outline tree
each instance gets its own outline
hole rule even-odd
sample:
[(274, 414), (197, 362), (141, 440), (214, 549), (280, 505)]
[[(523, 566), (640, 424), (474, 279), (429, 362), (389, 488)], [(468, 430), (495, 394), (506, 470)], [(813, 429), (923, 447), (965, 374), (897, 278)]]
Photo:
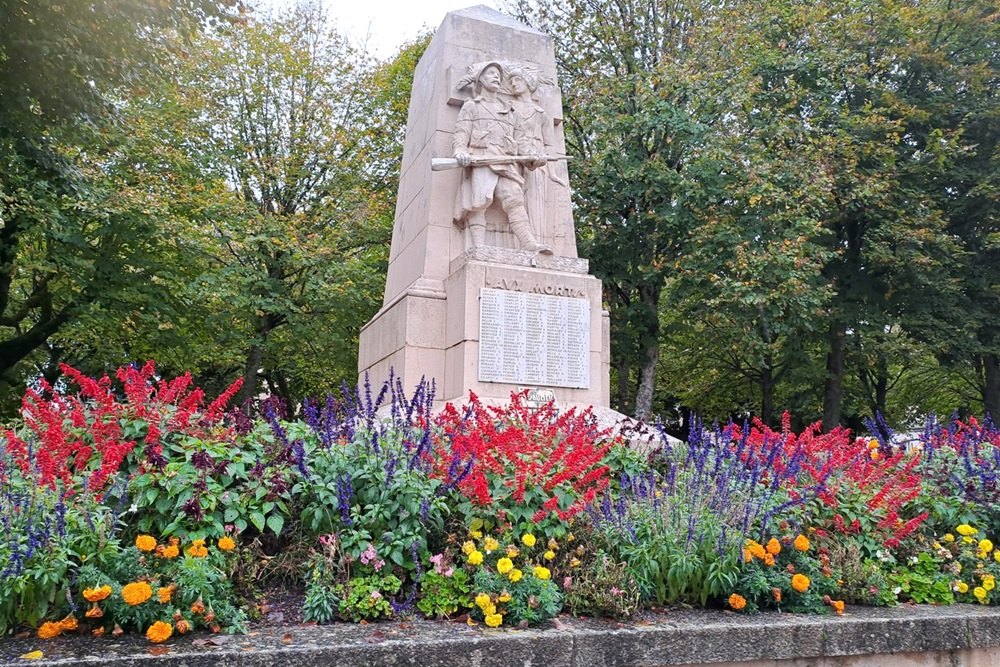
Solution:
[[(604, 281), (612, 329), (612, 363), (618, 379), (612, 403), (623, 410), (631, 402), (635, 416), (646, 419), (651, 411), (660, 347), (659, 314), (664, 285), (693, 220), (692, 200), (702, 196), (703, 183), (712, 177), (713, 168), (689, 162), (693, 146), (698, 145), (710, 121), (695, 107), (694, 80), (689, 64), (689, 35), (701, 16), (700, 3), (641, 0), (601, 3), (584, 0), (527, 2), (515, 3), (516, 15), (555, 37), (558, 75), (562, 86), (568, 150), (577, 160), (571, 163), (581, 252), (590, 259), (593, 272)], [(636, 378), (635, 392), (629, 391), (632, 376)]]
[(119, 93), (154, 79), (176, 37), (191, 35), (203, 24), (232, 18), (230, 4), (199, 0), (165, 3), (145, 1), (79, 3), (0, 1), (0, 178), (0, 382), (16, 384), (15, 367), (37, 354), (56, 332), (88, 310), (99, 306), (130, 281), (121, 279), (127, 267), (141, 266), (141, 257), (132, 252), (137, 237), (129, 222), (111, 212), (102, 199), (106, 193), (87, 179), (83, 164), (114, 136)]

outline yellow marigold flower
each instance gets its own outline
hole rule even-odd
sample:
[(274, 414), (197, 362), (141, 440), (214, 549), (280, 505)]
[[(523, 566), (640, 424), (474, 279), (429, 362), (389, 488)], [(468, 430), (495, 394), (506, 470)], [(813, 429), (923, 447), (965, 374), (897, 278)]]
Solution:
[(169, 559), (172, 559), (178, 557), (180, 552), (178, 546), (175, 544), (171, 544), (163, 549), (161, 553), (162, 557)]
[(1000, 562), (1000, 549), (998, 549), (994, 551), (994, 559), (998, 562)]
[(42, 624), (38, 629), (36, 634), (39, 639), (48, 639), (53, 638), (62, 633), (63, 629), (61, 623), (49, 621)]
[(781, 544), (777, 539), (772, 537), (768, 542), (765, 548), (767, 553), (773, 556), (777, 556), (781, 550)]
[(476, 548), (474, 542), (470, 541), (467, 541), (463, 543), (461, 550), (466, 555), (470, 554), (477, 549)]
[(467, 557), (467, 562), (472, 565), (476, 566), (480, 565), (483, 561), (483, 553), (477, 550), (473, 550)]
[(536, 542), (536, 539), (534, 535), (530, 533), (525, 533), (521, 538), (521, 542), (526, 546), (530, 548), (534, 546)]
[(504, 603), (509, 601), (513, 598), (511, 595), (505, 588), (498, 597), (498, 602)]
[(567, 536), (567, 541), (571, 542), (575, 540), (575, 537), (573, 533), (569, 533)]
[(483, 533), (479, 530), (473, 530), (468, 534), (474, 539), (480, 539), (483, 537)]
[(489, 627), (499, 627), (502, 623), (503, 618), (501, 614), (491, 614), (485, 616), (485, 624)]
[(546, 580), (550, 579), (551, 573), (549, 569), (545, 567), (541, 566), (535, 566), (533, 569), (533, 573), (535, 577), (539, 579)]
[(985, 539), (980, 540), (978, 544), (978, 549), (982, 552), (989, 552), (993, 550), (994, 546), (991, 540), (983, 538)]
[(103, 600), (110, 596), (112, 592), (112, 589), (110, 585), (105, 585), (95, 588), (88, 588), (84, 589), (82, 594), (85, 600), (89, 602), (98, 602)]
[(236, 543), (231, 537), (227, 536), (223, 536), (218, 540), (217, 545), (218, 548), (223, 551), (233, 551), (236, 547)]
[(506, 558), (500, 558), (497, 562), (497, 569), (500, 574), (506, 574), (514, 568), (513, 563), (511, 559), (504, 557)]
[(578, 558), (575, 557), (570, 560), (569, 564), (571, 568), (575, 568), (580, 566), (582, 561)]
[(146, 636), (149, 641), (153, 643), (161, 643), (167, 640), (172, 635), (173, 627), (168, 623), (161, 621), (156, 621), (147, 629)]
[(869, 450), (873, 450), (878, 448), (879, 446), (879, 442), (878, 440), (873, 438), (869, 440), (867, 446)]
[(963, 594), (968, 592), (969, 588), (968, 584), (959, 580), (954, 586), (954, 589), (959, 593)]
[(994, 576), (987, 575), (987, 576), (983, 578), (982, 587), (987, 591), (993, 591), (996, 585)]
[(556, 555), (554, 551), (550, 550), (548, 550), (543, 554), (543, 558), (550, 561), (554, 559)]
[(792, 576), (791, 585), (793, 589), (800, 593), (804, 593), (809, 587), (811, 583), (810, 579), (806, 576), (800, 573), (799, 573)]
[(482, 609), (486, 608), (492, 603), (490, 595), (485, 593), (481, 593), (476, 595), (475, 600), (476, 605)]
[(805, 552), (809, 550), (810, 546), (810, 542), (808, 538), (804, 535), (800, 534), (794, 539), (793, 545), (795, 549), (801, 552)]
[(157, 590), (158, 599), (160, 603), (165, 604), (169, 603), (171, 601), (173, 590), (173, 588), (169, 587), (159, 587)]
[(122, 597), (128, 605), (133, 606), (143, 603), (150, 599), (152, 595), (152, 589), (149, 582), (133, 582), (125, 585), (122, 589)]
[(978, 530), (968, 524), (962, 524), (956, 527), (956, 531), (963, 536), (972, 536), (978, 533)]
[(506, 553), (507, 557), (512, 559), (517, 557), (519, 554), (519, 549), (515, 546), (511, 545), (506, 548)]
[(973, 589), (973, 594), (980, 602), (985, 604), (988, 597), (988, 593), (986, 589), (980, 586), (978, 586)]
[(966, 536), (962, 538), (962, 542), (966, 544), (973, 544), (975, 543), (975, 539), (970, 536)]
[(947, 542), (945, 543), (950, 543), (954, 542), (955, 538), (953, 534), (949, 533), (947, 533), (942, 537), (942, 541)]
[(508, 574), (508, 579), (513, 583), (515, 583), (522, 579), (523, 574), (520, 569), (514, 568)]
[(558, 550), (559, 546), (557, 541), (554, 539), (550, 538), (547, 544), (548, 551), (549, 550), (554, 551)]
[(495, 539), (491, 537), (487, 537), (484, 541), (483, 546), (485, 553), (491, 553), (499, 548), (499, 542)]
[(742, 596), (736, 593), (734, 593), (729, 596), (728, 600), (729, 606), (733, 609), (737, 611), (741, 610), (745, 608), (747, 603), (746, 599)]
[(135, 545), (140, 551), (149, 552), (155, 550), (157, 543), (155, 538), (149, 535), (144, 534), (136, 537)]

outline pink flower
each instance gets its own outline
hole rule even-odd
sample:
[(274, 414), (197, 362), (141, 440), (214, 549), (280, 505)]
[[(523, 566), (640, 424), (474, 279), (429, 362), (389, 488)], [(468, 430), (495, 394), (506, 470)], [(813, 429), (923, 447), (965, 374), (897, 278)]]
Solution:
[(619, 596), (623, 595), (624, 591), (616, 587), (612, 587), (610, 590), (611, 594), (615, 596)]
[(378, 600), (382, 598), (382, 596), (380, 592), (376, 590), (371, 592), (370, 597), (373, 601)]

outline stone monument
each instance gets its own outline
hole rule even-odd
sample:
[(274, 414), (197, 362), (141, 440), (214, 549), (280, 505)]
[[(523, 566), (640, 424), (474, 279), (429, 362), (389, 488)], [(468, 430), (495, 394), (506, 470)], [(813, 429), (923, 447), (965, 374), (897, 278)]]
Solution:
[(561, 407), (576, 405), (606, 407), (609, 402), (609, 319), (602, 307), (600, 280), (588, 274), (588, 262), (577, 256), (562, 125), (561, 95), (556, 83), (553, 44), (550, 37), (485, 6), (448, 13), (417, 66), (410, 105), (383, 307), (360, 332), (359, 371), (380, 382), (393, 369), (409, 390), (423, 377), (436, 380), (438, 401), (463, 402), (470, 390), (488, 401), (506, 401), (512, 391), (528, 388), (535, 400), (554, 398)]

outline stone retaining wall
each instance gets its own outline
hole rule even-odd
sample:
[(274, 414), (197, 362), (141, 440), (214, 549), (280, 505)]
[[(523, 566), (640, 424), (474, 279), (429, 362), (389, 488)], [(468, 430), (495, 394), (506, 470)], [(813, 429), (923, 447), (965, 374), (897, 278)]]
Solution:
[[(302, 626), (263, 629), (246, 635), (212, 639), (222, 645), (208, 643), (205, 636), (174, 638), (162, 647), (153, 647), (144, 638), (96, 639), (73, 637), (44, 641), (28, 639), (0, 641), (1, 664), (88, 665), (107, 667), (171, 666), (328, 667), (418, 665), (432, 667), (655, 667), (673, 665), (707, 665), (731, 667), (1000, 667), (1000, 609), (965, 605), (943, 607), (909, 606), (892, 609), (849, 607), (846, 616), (811, 616), (769, 613), (749, 617), (730, 612), (674, 611), (646, 615), (633, 624), (565, 618), (531, 630), (489, 630), (458, 623), (419, 621), (362, 625)], [(46, 656), (30, 662), (17, 656), (40, 648)]]

